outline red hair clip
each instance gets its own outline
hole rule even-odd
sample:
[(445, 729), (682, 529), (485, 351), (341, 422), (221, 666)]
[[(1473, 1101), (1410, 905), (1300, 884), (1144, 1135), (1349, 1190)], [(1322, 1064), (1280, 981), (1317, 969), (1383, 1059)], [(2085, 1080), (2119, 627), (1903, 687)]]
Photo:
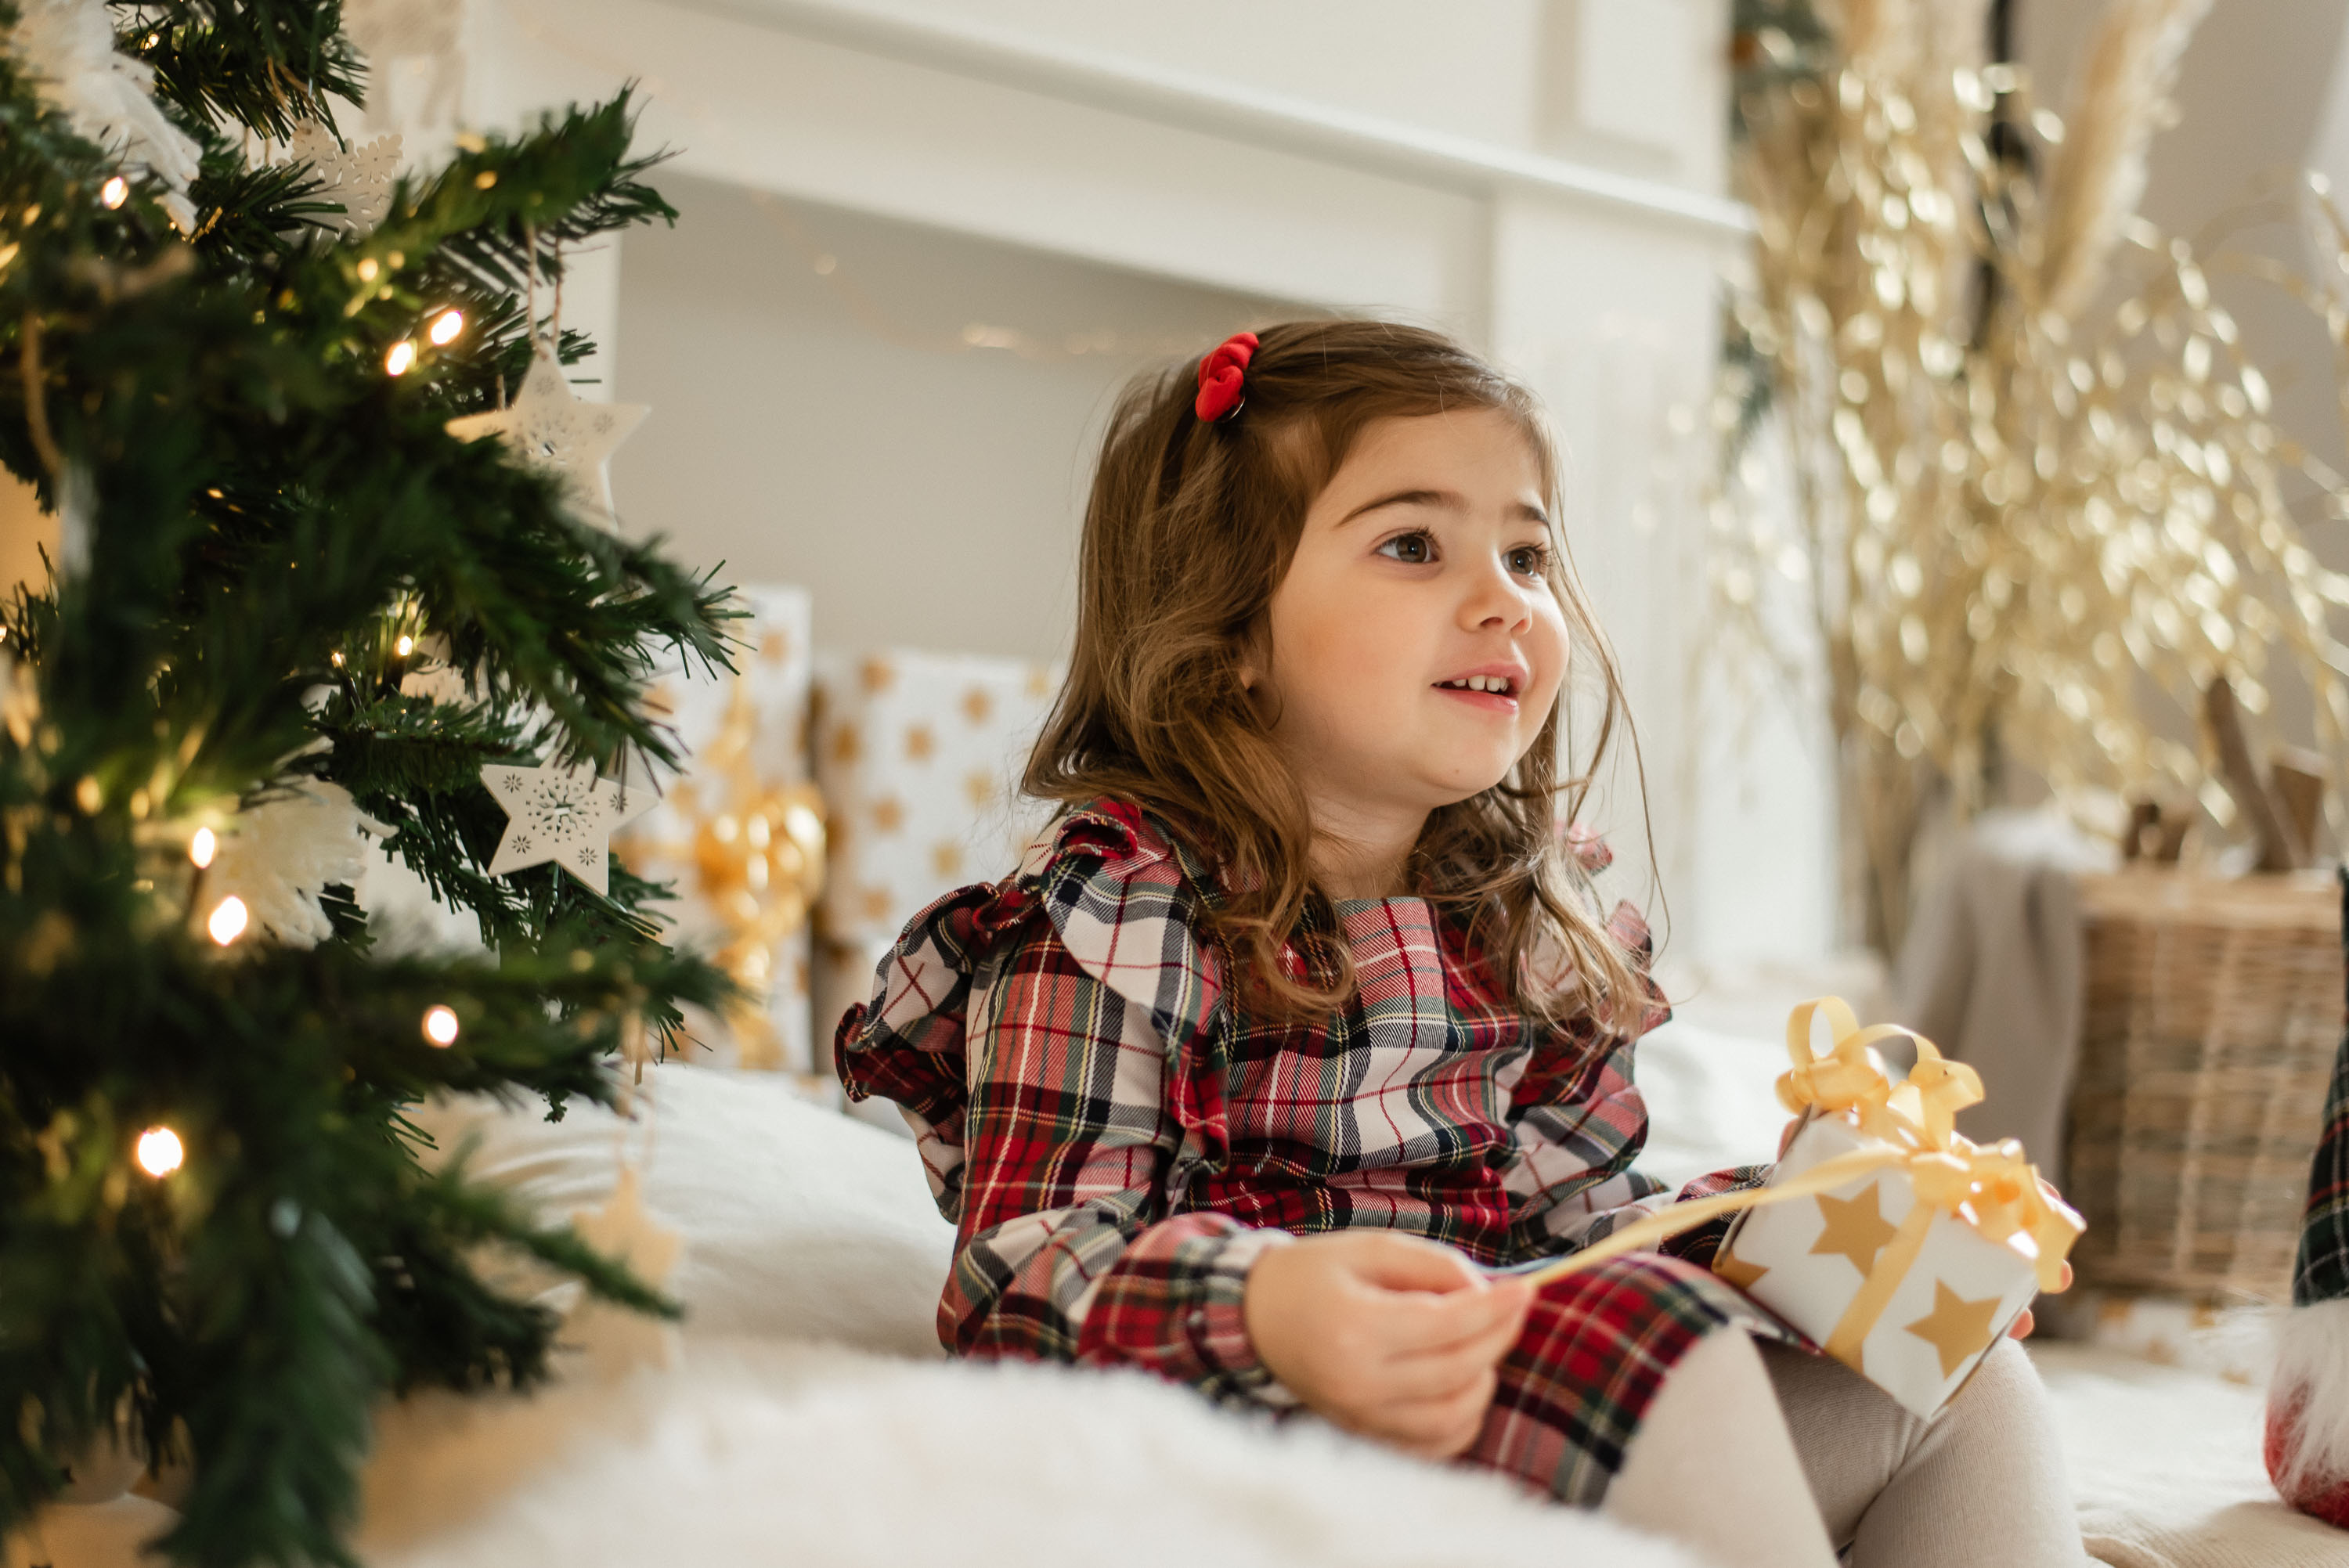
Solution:
[(1209, 422), (1221, 421), (1237, 412), (1245, 401), (1245, 371), (1260, 342), (1252, 332), (1241, 332), (1230, 337), (1203, 358), (1197, 369), (1198, 388), (1194, 406), (1198, 419)]

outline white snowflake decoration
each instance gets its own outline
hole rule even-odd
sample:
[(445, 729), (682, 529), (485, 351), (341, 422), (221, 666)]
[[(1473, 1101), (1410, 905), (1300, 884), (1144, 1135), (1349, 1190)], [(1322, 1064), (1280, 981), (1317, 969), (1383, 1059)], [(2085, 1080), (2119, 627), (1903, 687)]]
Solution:
[(471, 695), (463, 673), (449, 665), (435, 661), (411, 670), (402, 676), (399, 690), (403, 697), (423, 698), (443, 706), (468, 703)]
[(19, 19), (8, 35), (8, 49), (39, 82), (42, 98), (66, 115), (77, 133), (103, 147), (129, 165), (150, 172), (168, 187), (162, 204), (183, 234), (194, 232), (196, 213), (185, 192), (200, 169), (198, 146), (166, 118), (152, 98), (153, 67), (118, 50), (106, 0), (21, 0)]
[(311, 120), (300, 126), (287, 143), (261, 142), (257, 158), (261, 164), (306, 162), (320, 183), (314, 199), (342, 204), (343, 212), (313, 214), (308, 221), (346, 239), (360, 239), (374, 232), (388, 213), (401, 153), (401, 139), (396, 132), (345, 148), (323, 124)]
[(508, 825), (488, 869), (491, 875), (502, 875), (551, 861), (600, 895), (608, 894), (609, 838), (613, 832), (652, 807), (658, 798), (649, 786), (630, 787), (597, 777), (593, 767), (568, 768), (488, 765), (481, 769), (482, 781), (508, 813)]
[(541, 345), (518, 396), (507, 408), (450, 419), (448, 433), (467, 441), (495, 434), (525, 460), (560, 477), (567, 500), (582, 515), (606, 527), (616, 527), (608, 471), (609, 457), (650, 411), (647, 406), (591, 403), (576, 398), (554, 353)]
[(327, 781), (306, 780), (238, 813), (220, 832), (215, 857), (204, 875), (207, 901), (233, 895), (242, 900), (253, 923), (286, 946), (306, 949), (333, 935), (333, 927), (319, 901), (326, 886), (357, 884), (367, 862), (366, 834), (388, 839), (394, 830), (361, 813), (343, 787)]

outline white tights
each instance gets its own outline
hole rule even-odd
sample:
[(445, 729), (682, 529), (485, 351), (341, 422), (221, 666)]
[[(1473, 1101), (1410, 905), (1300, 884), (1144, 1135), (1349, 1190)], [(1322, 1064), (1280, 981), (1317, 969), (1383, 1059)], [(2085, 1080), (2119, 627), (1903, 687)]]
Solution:
[(1867, 1380), (1836, 1361), (1723, 1330), (1711, 1335), (1676, 1366), (1649, 1408), (1603, 1505), (1619, 1520), (1679, 1540), (1717, 1563), (1735, 1568), (1834, 1568), (1840, 1549), (1849, 1568), (1947, 1568), (1997, 1563), (2002, 1568), (2076, 1568), (2085, 1561), (2044, 1388), (2020, 1346), (2002, 1341), (1935, 1421), (1922, 1422)]

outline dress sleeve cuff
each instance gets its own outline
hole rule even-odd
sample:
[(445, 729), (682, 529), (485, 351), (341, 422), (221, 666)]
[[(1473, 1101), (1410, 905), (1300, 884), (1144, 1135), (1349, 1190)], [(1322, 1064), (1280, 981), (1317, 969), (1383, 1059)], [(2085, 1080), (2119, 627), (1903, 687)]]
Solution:
[(1220, 1391), (1273, 1408), (1286, 1408), (1297, 1405), (1296, 1397), (1278, 1382), (1258, 1356), (1246, 1327), (1244, 1305), (1246, 1281), (1250, 1268), (1268, 1249), (1295, 1241), (1290, 1233), (1276, 1229), (1242, 1230), (1221, 1239), (1203, 1278), (1203, 1287), (1187, 1315), (1184, 1331)]
[(1193, 1213), (1161, 1222), (1136, 1237), (1110, 1272), (1101, 1277), (1084, 1313), (1078, 1358), (1086, 1362), (1143, 1366), (1163, 1377), (1196, 1387), (1218, 1399), (1286, 1408), (1297, 1402), (1264, 1365), (1247, 1332), (1243, 1301), (1248, 1272), (1268, 1249), (1295, 1239), (1283, 1231), (1244, 1228), (1224, 1216)]

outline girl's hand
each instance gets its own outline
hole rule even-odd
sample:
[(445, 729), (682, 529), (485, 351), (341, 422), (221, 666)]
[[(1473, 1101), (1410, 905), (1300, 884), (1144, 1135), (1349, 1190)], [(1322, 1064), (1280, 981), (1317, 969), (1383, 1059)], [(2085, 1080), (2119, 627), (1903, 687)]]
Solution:
[[(2009, 1336), (2018, 1340), (2026, 1338), (2034, 1331), (2035, 1324), (2033, 1313), (2027, 1307), (2015, 1317), (2008, 1331)], [(2074, 1279), (2074, 1269), (2067, 1260), (2064, 1264), (2061, 1289), (2068, 1289)]]
[(1449, 1460), (1475, 1439), (1496, 1387), (1495, 1365), (1520, 1333), (1535, 1291), (1522, 1280), (1490, 1281), (1459, 1252), (1432, 1242), (1392, 1233), (1349, 1231), (1305, 1238), (1265, 1252), (1250, 1269), (1242, 1305), (1247, 1333), (1268, 1368), (1308, 1407), (1341, 1428), (1428, 1459)]

